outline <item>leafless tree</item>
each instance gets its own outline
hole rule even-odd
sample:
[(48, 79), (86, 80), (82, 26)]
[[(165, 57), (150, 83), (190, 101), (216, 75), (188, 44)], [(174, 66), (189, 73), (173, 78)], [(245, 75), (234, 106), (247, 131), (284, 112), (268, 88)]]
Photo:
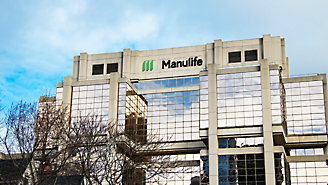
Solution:
[[(67, 123), (69, 120), (65, 109), (58, 108), (52, 103), (46, 103), (40, 104), (38, 108), (36, 103), (30, 103), (20, 102), (15, 105), (12, 105), (8, 110), (5, 117), (4, 123), (6, 131), (4, 135), (0, 137), (0, 141), (5, 150), (4, 152), (9, 156), (9, 158), (15, 162), (15, 155), (19, 154), (21, 160), (30, 160), (33, 158), (36, 164), (38, 180), (34, 177), (27, 177), (32, 184), (42, 184), (50, 177), (56, 176), (68, 166), (68, 161), (72, 155), (68, 152), (70, 148), (64, 144), (65, 138), (61, 131), (66, 130)], [(12, 170), (21, 170), (20, 168)], [(24, 176), (21, 171), (21, 176)]]
[[(98, 116), (90, 116), (80, 118), (71, 124), (70, 135), (69, 137), (72, 144), (76, 144), (75, 149), (76, 156), (74, 162), (81, 166), (82, 172), (89, 184), (100, 184), (105, 183), (109, 184), (140, 185), (150, 181), (154, 183), (161, 178), (173, 178), (172, 170), (183, 163), (176, 160), (162, 151), (170, 145), (158, 138), (153, 134), (141, 136), (131, 135), (132, 131), (127, 127), (123, 130), (118, 130), (117, 122), (105, 123)], [(147, 132), (141, 132), (143, 135)]]
[(55, 176), (78, 175), (83, 175), (87, 181), (87, 184), (101, 184), (105, 183), (110, 184), (139, 185), (149, 182), (157, 183), (159, 179), (165, 178), (169, 179), (174, 176), (173, 169), (184, 164), (163, 151), (170, 146), (162, 139), (155, 136), (155, 134), (147, 133), (146, 122), (142, 119), (137, 122), (127, 122), (125, 126), (119, 125), (114, 121), (109, 123), (98, 116), (90, 114), (86, 116), (80, 116), (72, 121), (68, 115), (66, 109), (56, 107), (54, 103), (39, 103), (39, 108), (34, 104), (21, 102), (16, 105), (11, 106), (6, 115), (6, 119), (4, 123), (6, 126), (6, 131), (5, 135), (0, 137), (1, 144), (5, 147), (6, 152), (13, 161), (14, 155), (18, 153), (25, 159), (34, 158), (36, 165), (38, 178), (29, 177), (31, 184), (47, 184), (47, 179)]

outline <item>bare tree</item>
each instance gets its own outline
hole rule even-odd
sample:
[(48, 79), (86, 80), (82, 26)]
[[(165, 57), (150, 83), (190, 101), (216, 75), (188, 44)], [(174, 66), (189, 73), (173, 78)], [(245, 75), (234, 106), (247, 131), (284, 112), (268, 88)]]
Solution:
[(36, 168), (38, 169), (37, 178), (29, 177), (31, 184), (47, 184), (47, 180), (56, 176), (79, 175), (83, 175), (87, 181), (87, 184), (101, 184), (105, 183), (110, 184), (139, 185), (149, 182), (155, 183), (164, 178), (169, 179), (175, 175), (171, 173), (175, 167), (186, 165), (162, 151), (171, 146), (162, 139), (155, 136), (155, 134), (147, 133), (146, 123), (144, 119), (134, 119), (134, 115), (130, 118), (126, 118), (126, 125), (119, 125), (114, 121), (109, 123), (100, 117), (91, 114), (86, 116), (80, 116), (72, 121), (68, 115), (66, 109), (56, 107), (54, 103), (44, 102), (39, 104), (38, 108), (33, 104), (21, 102), (16, 105), (11, 106), (6, 115), (5, 125), (7, 130), (5, 135), (0, 137), (1, 144), (5, 146), (6, 151), (12, 160), (14, 160), (14, 155), (18, 153), (25, 159), (35, 159)]
[[(4, 135), (0, 137), (0, 141), (10, 159), (15, 162), (15, 155), (19, 154), (21, 159), (28, 160), (34, 159), (36, 164), (35, 165), (37, 169), (37, 179), (33, 176), (28, 178), (32, 184), (42, 184), (50, 177), (56, 176), (66, 168), (68, 164), (68, 160), (73, 156), (68, 152), (70, 148), (65, 143), (65, 137), (63, 137), (62, 131), (66, 129), (69, 118), (66, 113), (66, 109), (56, 108), (55, 103), (46, 103), (40, 104), (38, 109), (36, 103), (30, 103), (20, 102), (16, 105), (12, 105), (6, 114), (4, 122), (6, 131)], [(20, 173), (22, 177), (24, 173)]]
[[(177, 161), (177, 159), (163, 153), (163, 150), (170, 145), (159, 138), (152, 134), (141, 136), (137, 135), (126, 126), (124, 130), (118, 130), (117, 122), (105, 123), (98, 116), (81, 117), (71, 123), (70, 135), (68, 137), (72, 146), (74, 145), (76, 156), (74, 160), (75, 166), (80, 166), (83, 174), (87, 180), (88, 184), (103, 184), (101, 183), (115, 184), (134, 185), (145, 184), (145, 182), (156, 182), (161, 178), (172, 178), (174, 174), (170, 173), (178, 166), (181, 166), (182, 163)], [(146, 134), (145, 131), (140, 133)]]

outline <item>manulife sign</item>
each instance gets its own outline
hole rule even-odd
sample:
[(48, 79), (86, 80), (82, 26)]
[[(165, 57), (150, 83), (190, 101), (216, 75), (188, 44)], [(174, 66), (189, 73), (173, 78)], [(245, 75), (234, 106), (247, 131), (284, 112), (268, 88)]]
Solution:
[(148, 61), (144, 61), (143, 64), (142, 70), (143, 72), (146, 71), (152, 71), (153, 69), (153, 60), (149, 61), (148, 59)]

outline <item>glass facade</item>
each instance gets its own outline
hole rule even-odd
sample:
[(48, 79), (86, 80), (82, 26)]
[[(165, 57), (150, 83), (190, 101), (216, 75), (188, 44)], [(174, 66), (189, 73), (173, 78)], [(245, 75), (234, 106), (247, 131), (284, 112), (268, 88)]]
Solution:
[[(153, 139), (155, 138), (163, 142), (171, 142), (199, 140), (200, 101), (200, 94), (199, 90), (181, 91), (172, 91), (168, 86), (167, 92), (159, 93), (153, 93), (138, 95), (128, 83), (119, 83), (118, 114), (118, 118), (119, 128), (127, 130), (128, 121), (127, 117), (132, 113), (136, 112), (142, 112), (146, 124), (143, 128), (148, 132), (145, 134)], [(176, 155), (169, 155), (168, 159), (177, 162), (178, 166), (166, 169), (164, 174), (152, 177), (152, 170), (145, 170), (147, 180), (145, 184), (157, 184), (190, 185), (192, 179), (200, 176), (200, 154), (178, 154)], [(195, 78), (185, 78), (184, 84), (188, 80), (198, 80), (193, 85), (199, 85), (199, 77)], [(128, 107), (139, 107), (138, 111), (130, 108)], [(135, 95), (131, 96), (129, 92), (136, 93)]]
[[(157, 184), (162, 185), (162, 184), (171, 185), (190, 185), (193, 178), (201, 176), (200, 175), (200, 154), (179, 154), (177, 155), (169, 155), (168, 158), (173, 160), (171, 161), (178, 161), (180, 167), (178, 167), (167, 169), (166, 173), (162, 174), (161, 176), (157, 176), (148, 180), (147, 185), (153, 184)], [(146, 173), (147, 177), (152, 175), (147, 172)], [(189, 165), (192, 164), (194, 165)]]
[(218, 110), (218, 127), (230, 127), (247, 126), (262, 125), (262, 109), (261, 86), (261, 73), (258, 71), (254, 72), (236, 73), (217, 75), (217, 88)]
[[(208, 154), (200, 154), (202, 149), (208, 151), (208, 137), (202, 136), (200, 130), (208, 130), (210, 121), (209, 116), (209, 76), (205, 73), (200, 73), (200, 76), (173, 78), (166, 78), (155, 80), (142, 80), (137, 83), (124, 82), (120, 81), (118, 85), (117, 119), (118, 123), (117, 128), (125, 132), (130, 139), (136, 142), (146, 142), (156, 138), (160, 141), (181, 146), (181, 151), (174, 149), (167, 159), (177, 160), (180, 165), (167, 169), (167, 173), (152, 177), (151, 171), (144, 171), (147, 184), (160, 184), (189, 185), (198, 182), (205, 185), (209, 184), (210, 165)], [(254, 69), (254, 71), (244, 70), (235, 70), (241, 72), (221, 74), (216, 74), (217, 120), (217, 128), (232, 131), (218, 136), (218, 185), (242, 185), (253, 184), (260, 185), (265, 184), (265, 169), (264, 154), (257, 150), (251, 151), (253, 146), (259, 149), (265, 148), (263, 134), (259, 131), (263, 124), (261, 71)], [(272, 123), (276, 127), (282, 124), (286, 137), (301, 135), (314, 135), (327, 133), (324, 98), (324, 80), (289, 79), (283, 78), (281, 68), (274, 67), (270, 71), (270, 83)], [(328, 183), (328, 168), (325, 161), (299, 162), (294, 162), (298, 157), (325, 156), (324, 147), (320, 145), (312, 146), (300, 144), (300, 146), (287, 148), (285, 152), (274, 153), (274, 165), (276, 185), (323, 185)], [(108, 122), (110, 84), (101, 84), (97, 85), (72, 86), (72, 98), (71, 115), (73, 120), (81, 116), (97, 115), (102, 117), (104, 123)], [(56, 105), (62, 105), (63, 95), (63, 87), (57, 87), (56, 92)], [(187, 149), (197, 142), (203, 142), (204, 146), (197, 151)], [(256, 133), (243, 133), (245, 129), (257, 129)], [(278, 134), (274, 136), (274, 147), (279, 144), (275, 144)], [(287, 161), (290, 156), (293, 162)], [(220, 155), (221, 150), (226, 155)], [(239, 133), (234, 133), (237, 129)]]
[(291, 183), (293, 185), (327, 185), (328, 181), (328, 167), (326, 162), (291, 162), (289, 163), (290, 167)]
[[(275, 173), (276, 185), (283, 185), (290, 184), (289, 172), (288, 169), (288, 164), (285, 157), (284, 153), (275, 153), (274, 156)], [(288, 172), (288, 175), (285, 174), (287, 174)]]
[(209, 120), (208, 113), (208, 80), (208, 76), (201, 76), (200, 79), (200, 110), (199, 108), (200, 114), (200, 128), (208, 128), (208, 118)]
[(264, 142), (263, 137), (248, 137), (246, 138), (225, 138), (219, 139), (219, 148), (237, 148), (248, 147), (252, 147), (263, 146), (264, 144)]
[(324, 155), (324, 149), (322, 148), (308, 148), (304, 149), (304, 148), (302, 149), (290, 149), (290, 155), (293, 156), (299, 156), (314, 155)]
[(322, 133), (326, 133), (326, 127), (325, 108), (324, 104), (323, 83), (322, 81), (306, 81), (304, 82), (285, 83), (286, 95), (287, 119), (287, 124), (288, 134), (295, 135), (311, 134)]
[(136, 142), (147, 142), (147, 102), (143, 96), (137, 94), (133, 89), (128, 83), (120, 83), (119, 86), (118, 119), (118, 131), (124, 131), (128, 137), (132, 140)]
[(142, 90), (151, 89), (166, 88), (179, 87), (188, 86), (199, 85), (199, 77), (194, 77), (190, 78), (177, 78), (173, 79), (157, 80), (153, 80), (141, 81), (138, 83), (133, 83), (133, 85), (137, 88), (135, 89)]
[(265, 184), (264, 154), (237, 154), (235, 155), (219, 155), (219, 185), (229, 185), (240, 184), (238, 185), (255, 184), (260, 185)]
[(107, 124), (108, 120), (108, 109), (109, 95), (109, 91), (110, 85), (108, 84), (99, 84), (99, 85), (77, 86), (73, 87), (72, 98), (71, 116), (73, 121), (77, 118), (87, 116), (97, 116), (101, 119), (104, 124)]
[(158, 135), (158, 137), (165, 141), (177, 141), (198, 140), (200, 139), (199, 134), (199, 119), (200, 115), (199, 110), (199, 90), (195, 90), (193, 91), (182, 91), (162, 93), (145, 94), (143, 95), (148, 103), (147, 131), (155, 135)]
[(271, 95), (272, 113), (272, 123), (275, 124), (281, 124), (283, 119), (282, 114), (282, 104), (284, 104), (284, 100), (281, 91), (281, 87), (282, 89), (280, 82), (279, 70), (272, 70), (270, 71), (271, 89)]

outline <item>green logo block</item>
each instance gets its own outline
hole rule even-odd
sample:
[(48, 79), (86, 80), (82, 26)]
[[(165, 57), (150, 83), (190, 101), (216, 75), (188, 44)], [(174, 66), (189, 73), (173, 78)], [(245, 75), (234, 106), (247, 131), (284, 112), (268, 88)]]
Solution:
[(153, 60), (151, 61), (145, 61), (143, 62), (143, 66), (142, 70), (143, 72), (146, 71), (152, 71), (153, 69)]

